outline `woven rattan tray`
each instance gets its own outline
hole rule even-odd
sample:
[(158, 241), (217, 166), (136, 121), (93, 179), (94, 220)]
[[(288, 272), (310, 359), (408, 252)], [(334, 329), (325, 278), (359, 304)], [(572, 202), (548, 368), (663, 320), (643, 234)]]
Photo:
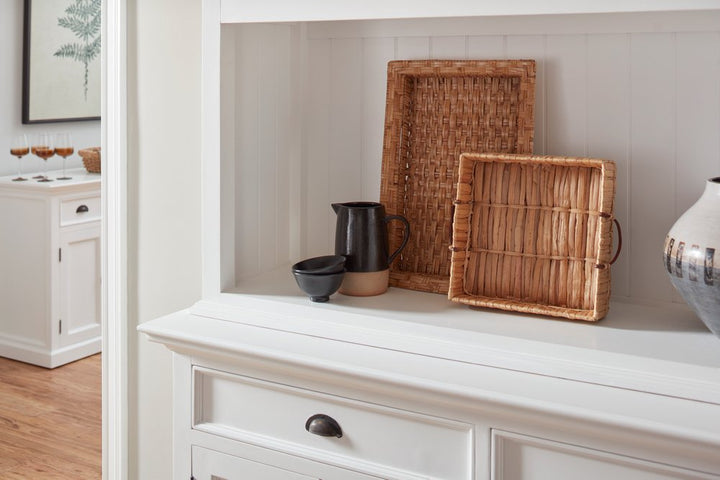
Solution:
[[(391, 267), (391, 285), (416, 290), (447, 294), (450, 269), (449, 247), (452, 225), (452, 203), (454, 199), (459, 157), (462, 152), (532, 153), (534, 125), (535, 62), (531, 60), (456, 61), (448, 60), (421, 60), (417, 61), (391, 61), (388, 65), (386, 109), (381, 184), (381, 200), (389, 214), (404, 215), (411, 225), (411, 240)], [(390, 223), (390, 251), (396, 249), (403, 240), (403, 228)]]
[(457, 199), (455, 204), (450, 288), (448, 295), (451, 300), (476, 306), (594, 321), (604, 317), (609, 307), (615, 167), (612, 161), (583, 158), (493, 154), (462, 154), (460, 160)]

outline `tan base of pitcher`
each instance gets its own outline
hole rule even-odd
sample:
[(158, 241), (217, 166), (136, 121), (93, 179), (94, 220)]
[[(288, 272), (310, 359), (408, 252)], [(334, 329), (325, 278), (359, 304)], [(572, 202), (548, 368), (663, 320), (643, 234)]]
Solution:
[(389, 269), (375, 272), (346, 272), (338, 293), (351, 296), (370, 296), (379, 295), (387, 291), (389, 283)]

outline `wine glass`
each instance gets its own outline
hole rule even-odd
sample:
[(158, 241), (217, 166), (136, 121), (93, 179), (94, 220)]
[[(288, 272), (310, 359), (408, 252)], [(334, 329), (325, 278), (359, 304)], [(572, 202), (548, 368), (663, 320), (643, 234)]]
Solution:
[(47, 160), (55, 154), (51, 136), (45, 132), (37, 135), (36, 139), (31, 149), (33, 154), (44, 160), (44, 167), (42, 176), (37, 182), (49, 182), (54, 180), (48, 178), (47, 173)]
[(27, 138), (25, 134), (19, 134), (14, 136), (11, 142), (10, 149), (11, 155), (16, 156), (18, 160), (18, 176), (11, 181), (26, 181), (26, 178), (22, 177), (21, 172), (21, 158), (29, 153), (29, 148)]
[(66, 158), (74, 153), (74, 149), (70, 133), (63, 132), (65, 133), (58, 133), (55, 138), (55, 153), (63, 158), (63, 163), (62, 176), (57, 178), (59, 180), (68, 180), (73, 177), (66, 176)]

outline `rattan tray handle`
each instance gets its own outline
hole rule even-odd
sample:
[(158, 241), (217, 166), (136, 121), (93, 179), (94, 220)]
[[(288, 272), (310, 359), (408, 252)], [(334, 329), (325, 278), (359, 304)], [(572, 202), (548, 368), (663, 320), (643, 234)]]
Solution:
[(610, 265), (614, 264), (617, 260), (621, 252), (622, 248), (622, 233), (621, 226), (619, 222), (616, 218), (613, 218), (613, 222), (615, 225), (617, 229), (618, 235), (618, 242), (617, 249), (615, 254), (610, 262)]
[(618, 235), (618, 242), (617, 249), (613, 257), (608, 264), (597, 264), (595, 267), (599, 269), (603, 269), (608, 268), (609, 265), (613, 265), (618, 259), (622, 249), (622, 232), (621, 227), (619, 221), (615, 218), (613, 218), (613, 222), (617, 229)]

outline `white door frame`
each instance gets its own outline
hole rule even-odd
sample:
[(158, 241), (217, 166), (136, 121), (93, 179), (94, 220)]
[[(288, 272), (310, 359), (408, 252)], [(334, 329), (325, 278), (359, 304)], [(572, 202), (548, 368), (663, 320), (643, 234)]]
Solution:
[(102, 311), (103, 317), (102, 352), (102, 476), (104, 480), (128, 480), (128, 445), (127, 428), (128, 396), (127, 373), (128, 363), (127, 340), (127, 224), (126, 208), (127, 136), (127, 4), (126, 0), (103, 0), (102, 62), (102, 153), (105, 158), (102, 170), (102, 199), (103, 205), (102, 226)]

